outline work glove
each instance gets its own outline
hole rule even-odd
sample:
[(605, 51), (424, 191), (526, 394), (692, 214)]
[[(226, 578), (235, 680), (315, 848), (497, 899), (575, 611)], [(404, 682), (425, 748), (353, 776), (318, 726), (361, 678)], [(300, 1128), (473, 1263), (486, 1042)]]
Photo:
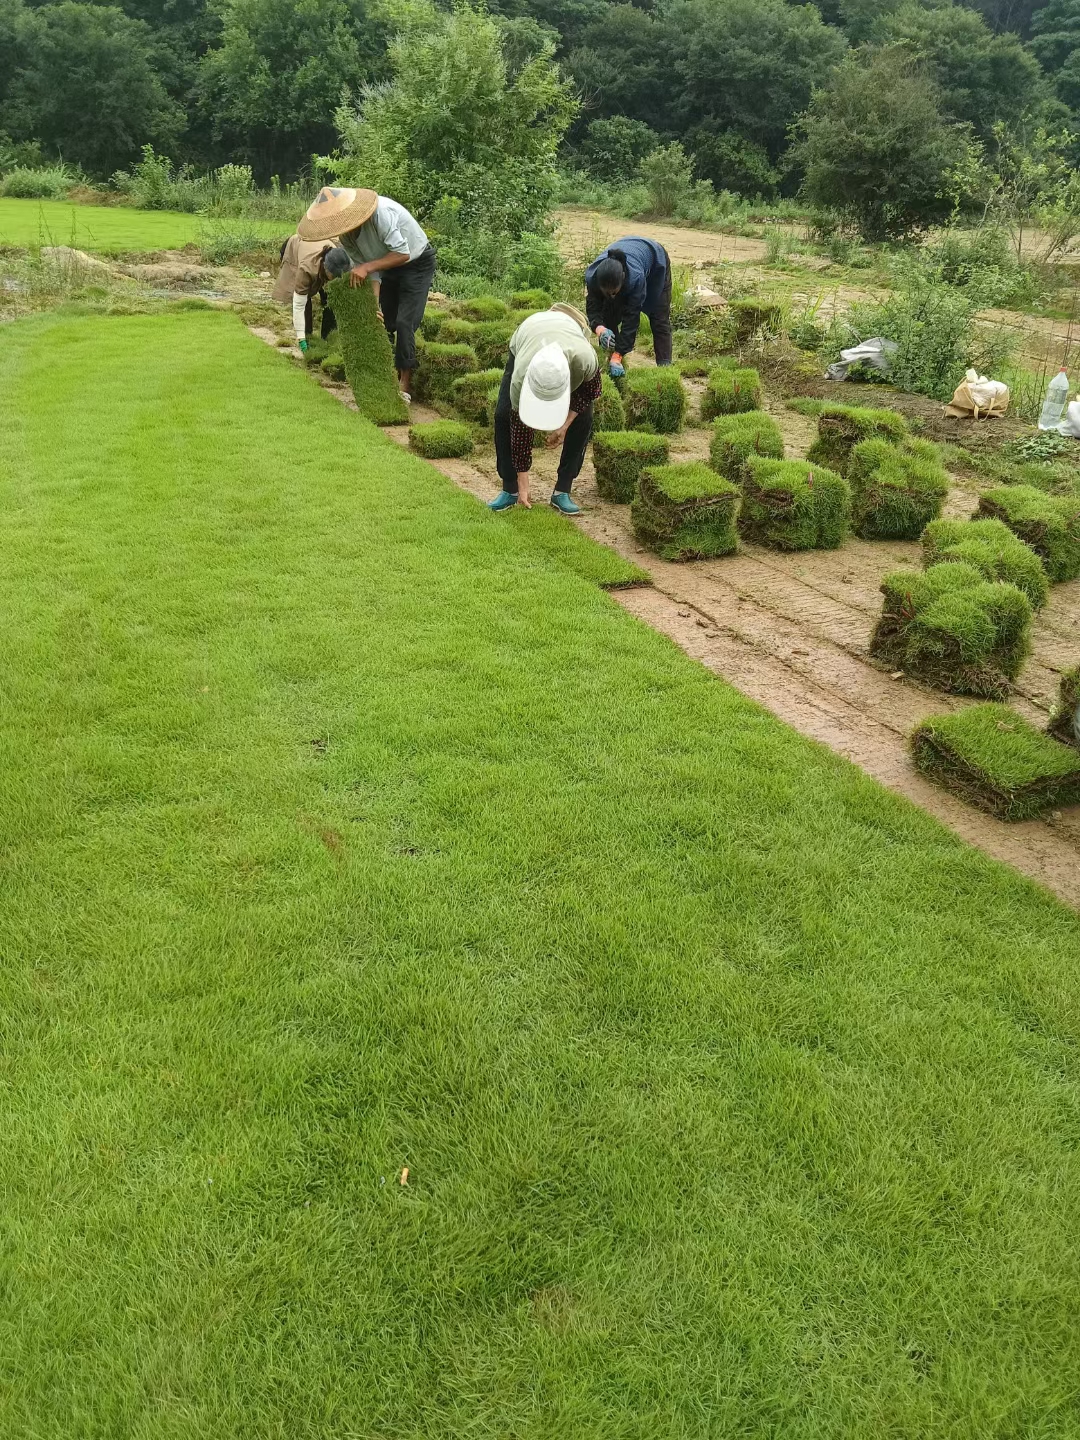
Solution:
[(625, 377), (625, 366), (618, 360), (612, 359), (609, 366), (609, 374), (614, 379), (619, 379)]
[(605, 327), (598, 330), (598, 340), (602, 349), (609, 352), (614, 350), (616, 342), (616, 336), (613, 331)]
[(306, 355), (308, 351), (309, 345), (307, 339), (302, 339), (298, 341), (299, 347), (301, 353)]

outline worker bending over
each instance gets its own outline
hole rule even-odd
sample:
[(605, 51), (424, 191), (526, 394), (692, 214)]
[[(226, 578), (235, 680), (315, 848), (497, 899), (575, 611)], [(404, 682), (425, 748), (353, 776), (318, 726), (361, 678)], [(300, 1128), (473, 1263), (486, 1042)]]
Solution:
[(306, 242), (295, 233), (285, 242), (281, 252), (281, 265), (272, 295), (274, 300), (283, 304), (291, 301), (293, 326), (301, 352), (306, 352), (313, 327), (313, 297), (318, 296), (322, 305), (321, 336), (324, 341), (337, 326), (333, 311), (326, 304), (325, 287), (329, 280), (349, 271), (354, 263), (334, 239), (324, 242)]
[(372, 276), (381, 280), (381, 306), (384, 324), (394, 346), (398, 378), (405, 400), (411, 399), (412, 374), (416, 364), (415, 334), (422, 321), (436, 266), (436, 253), (423, 229), (404, 206), (371, 190), (324, 186), (298, 226), (298, 235), (309, 242), (339, 236), (339, 243), (351, 260), (350, 285), (362, 285)]
[(625, 374), (623, 359), (635, 348), (641, 313), (648, 316), (652, 328), (656, 365), (667, 366), (672, 362), (671, 301), (671, 267), (667, 252), (659, 243), (640, 237), (631, 236), (622, 239), (606, 249), (585, 271), (588, 325), (610, 357), (609, 372), (617, 378)]
[(568, 516), (581, 512), (570, 496), (571, 487), (580, 472), (593, 426), (593, 406), (601, 391), (602, 376), (585, 317), (572, 306), (558, 305), (525, 319), (512, 336), (495, 413), (496, 466), (504, 488), (488, 507), (499, 512), (520, 503), (530, 509), (529, 485), (534, 431), (548, 431), (548, 447), (562, 446), (556, 485), (549, 503)]

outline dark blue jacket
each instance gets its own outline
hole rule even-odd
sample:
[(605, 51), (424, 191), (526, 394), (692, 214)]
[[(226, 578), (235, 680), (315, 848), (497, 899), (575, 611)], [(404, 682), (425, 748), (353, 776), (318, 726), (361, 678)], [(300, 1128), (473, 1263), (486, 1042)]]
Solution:
[[(668, 258), (660, 243), (632, 235), (620, 240), (608, 247), (586, 270), (587, 318), (591, 330), (602, 324), (616, 332), (616, 352), (625, 355), (635, 347), (641, 312), (652, 317), (658, 307), (667, 280)], [(611, 298), (604, 296), (595, 283), (595, 273), (601, 261), (608, 257), (620, 260), (626, 272), (626, 278), (619, 293)]]

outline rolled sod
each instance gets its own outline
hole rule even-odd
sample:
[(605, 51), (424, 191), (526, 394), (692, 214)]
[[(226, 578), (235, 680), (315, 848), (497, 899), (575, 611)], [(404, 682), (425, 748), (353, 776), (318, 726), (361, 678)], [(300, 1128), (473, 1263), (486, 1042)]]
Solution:
[(704, 422), (712, 421), (719, 416), (756, 411), (760, 409), (762, 394), (759, 372), (752, 368), (732, 368), (729, 364), (721, 363), (711, 368), (701, 403), (701, 417)]
[(732, 554), (738, 549), (736, 519), (741, 499), (739, 488), (700, 461), (680, 464), (648, 467), (641, 471), (637, 494), (632, 503), (631, 516), (635, 534), (642, 543), (666, 560), (685, 561)]
[(515, 291), (511, 297), (511, 305), (514, 311), (527, 311), (534, 312), (550, 308), (552, 304), (552, 297), (547, 291), (537, 288)]
[(1042, 558), (1051, 583), (1058, 583), (1076, 578), (1080, 573), (1080, 495), (1053, 496), (1031, 486), (1015, 485), (993, 490), (983, 495), (978, 506), (978, 515), (1000, 519)]
[(510, 310), (504, 301), (492, 296), (483, 296), (468, 300), (454, 303), (451, 308), (453, 315), (472, 322), (488, 322), (507, 319)]
[(636, 431), (617, 431), (597, 434), (593, 441), (593, 457), (597, 489), (602, 498), (618, 503), (631, 503), (636, 492), (643, 468), (665, 466), (669, 457), (669, 442), (665, 436)]
[(916, 728), (910, 739), (916, 765), (924, 774), (977, 807), (1007, 821), (1020, 821), (1040, 816), (1050, 810), (1080, 802), (1080, 752), (1043, 733), (1006, 706), (999, 704), (974, 705), (956, 714), (929, 718)]
[(448, 312), (428, 305), (421, 323), (420, 332), (426, 341), (439, 340), (442, 326), (452, 318)]
[(623, 399), (613, 380), (606, 373), (603, 377), (601, 395), (594, 405), (594, 417), (593, 426), (594, 432), (623, 432), (626, 427), (626, 410)]
[(922, 533), (923, 567), (928, 568), (935, 564), (963, 562), (971, 565), (987, 579), (1011, 582), (1026, 595), (1036, 611), (1045, 606), (1049, 593), (1049, 583), (1040, 557), (999, 520), (985, 519), (971, 521), (935, 520)]
[(685, 416), (687, 400), (681, 378), (675, 367), (637, 368), (626, 371), (624, 399), (627, 428), (648, 430), (661, 434), (673, 434), (681, 430)]
[(464, 419), (477, 424), (490, 423), (493, 419), (493, 409), (488, 398), (493, 388), (497, 397), (503, 374), (502, 368), (495, 367), (459, 377), (453, 381), (451, 389), (453, 406)]
[(414, 425), (409, 428), (409, 445), (417, 453), (427, 459), (457, 458), (470, 454), (475, 447), (470, 426), (462, 421), (444, 420)]
[(425, 343), (419, 350), (419, 363), (413, 387), (419, 400), (452, 402), (454, 381), (466, 375), (474, 374), (481, 368), (475, 351), (470, 345), (438, 342)]
[(505, 365), (510, 341), (517, 328), (519, 322), (512, 319), (501, 319), (474, 324), (472, 338), (468, 341), (475, 349), (480, 367), (486, 368)]
[(478, 328), (476, 322), (455, 315), (443, 316), (438, 328), (437, 338), (441, 343), (450, 344), (472, 344)]
[(717, 472), (735, 484), (743, 484), (747, 462), (752, 455), (782, 460), (784, 456), (784, 446), (782, 434), (777, 424), (766, 413), (754, 410), (740, 414), (722, 416), (715, 419), (710, 445), (710, 463)]
[(778, 303), (746, 298), (729, 301), (728, 314), (734, 323), (736, 341), (741, 343), (752, 338), (756, 333), (778, 334), (782, 324), (782, 309)]
[(1080, 666), (1062, 672), (1057, 700), (1052, 711), (1047, 732), (1060, 741), (1080, 748)]
[(374, 293), (370, 284), (352, 287), (343, 276), (331, 281), (327, 287), (328, 302), (335, 312), (346, 376), (360, 414), (378, 425), (402, 424), (409, 419), (408, 407), (401, 394), (394, 366), (389, 337), (377, 311)]
[(937, 447), (925, 441), (912, 441), (901, 448), (881, 438), (872, 438), (855, 444), (850, 454), (848, 476), (852, 491), (852, 523), (855, 533), (865, 539), (918, 539), (925, 526), (939, 517), (949, 486), (948, 476), (941, 464)]
[(855, 446), (865, 440), (875, 438), (901, 442), (908, 437), (909, 429), (905, 418), (890, 410), (827, 403), (816, 407), (818, 418), (817, 436), (807, 455), (808, 459), (828, 466), (843, 475), (847, 474), (851, 454)]
[(850, 489), (846, 480), (826, 468), (800, 460), (776, 460), (751, 455), (746, 460), (743, 479), (743, 504), (738, 527), (745, 538), (782, 550), (833, 549), (841, 545), (847, 532), (850, 514)]
[(987, 581), (974, 566), (962, 562), (936, 565), (924, 573), (898, 572), (886, 577), (881, 587), (884, 598), (883, 610), (870, 641), (870, 653), (894, 670), (901, 670), (943, 691), (999, 700), (1005, 699), (1029, 652), (1032, 609), (1029, 599), (1011, 583)]

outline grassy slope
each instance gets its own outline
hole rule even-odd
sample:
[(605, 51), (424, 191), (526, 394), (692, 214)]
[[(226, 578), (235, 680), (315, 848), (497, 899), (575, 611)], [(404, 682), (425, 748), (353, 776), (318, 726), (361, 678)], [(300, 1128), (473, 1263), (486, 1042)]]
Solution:
[(289, 1437), (853, 1437), (1055, 1436), (1078, 1433), (1080, 923), (1043, 895), (751, 705), (367, 425), (220, 314), (11, 325), (0, 350), (0, 1025), (0, 1287), (0, 1431), (7, 1437)]
[[(126, 207), (82, 206), (60, 201), (47, 201), (0, 198), (0, 246), (71, 245), (85, 250), (102, 252), (147, 251), (182, 247), (197, 240), (209, 223), (198, 216), (174, 212), (142, 211)], [(287, 235), (290, 227), (286, 223), (273, 221), (225, 221), (218, 225), (269, 236)]]

